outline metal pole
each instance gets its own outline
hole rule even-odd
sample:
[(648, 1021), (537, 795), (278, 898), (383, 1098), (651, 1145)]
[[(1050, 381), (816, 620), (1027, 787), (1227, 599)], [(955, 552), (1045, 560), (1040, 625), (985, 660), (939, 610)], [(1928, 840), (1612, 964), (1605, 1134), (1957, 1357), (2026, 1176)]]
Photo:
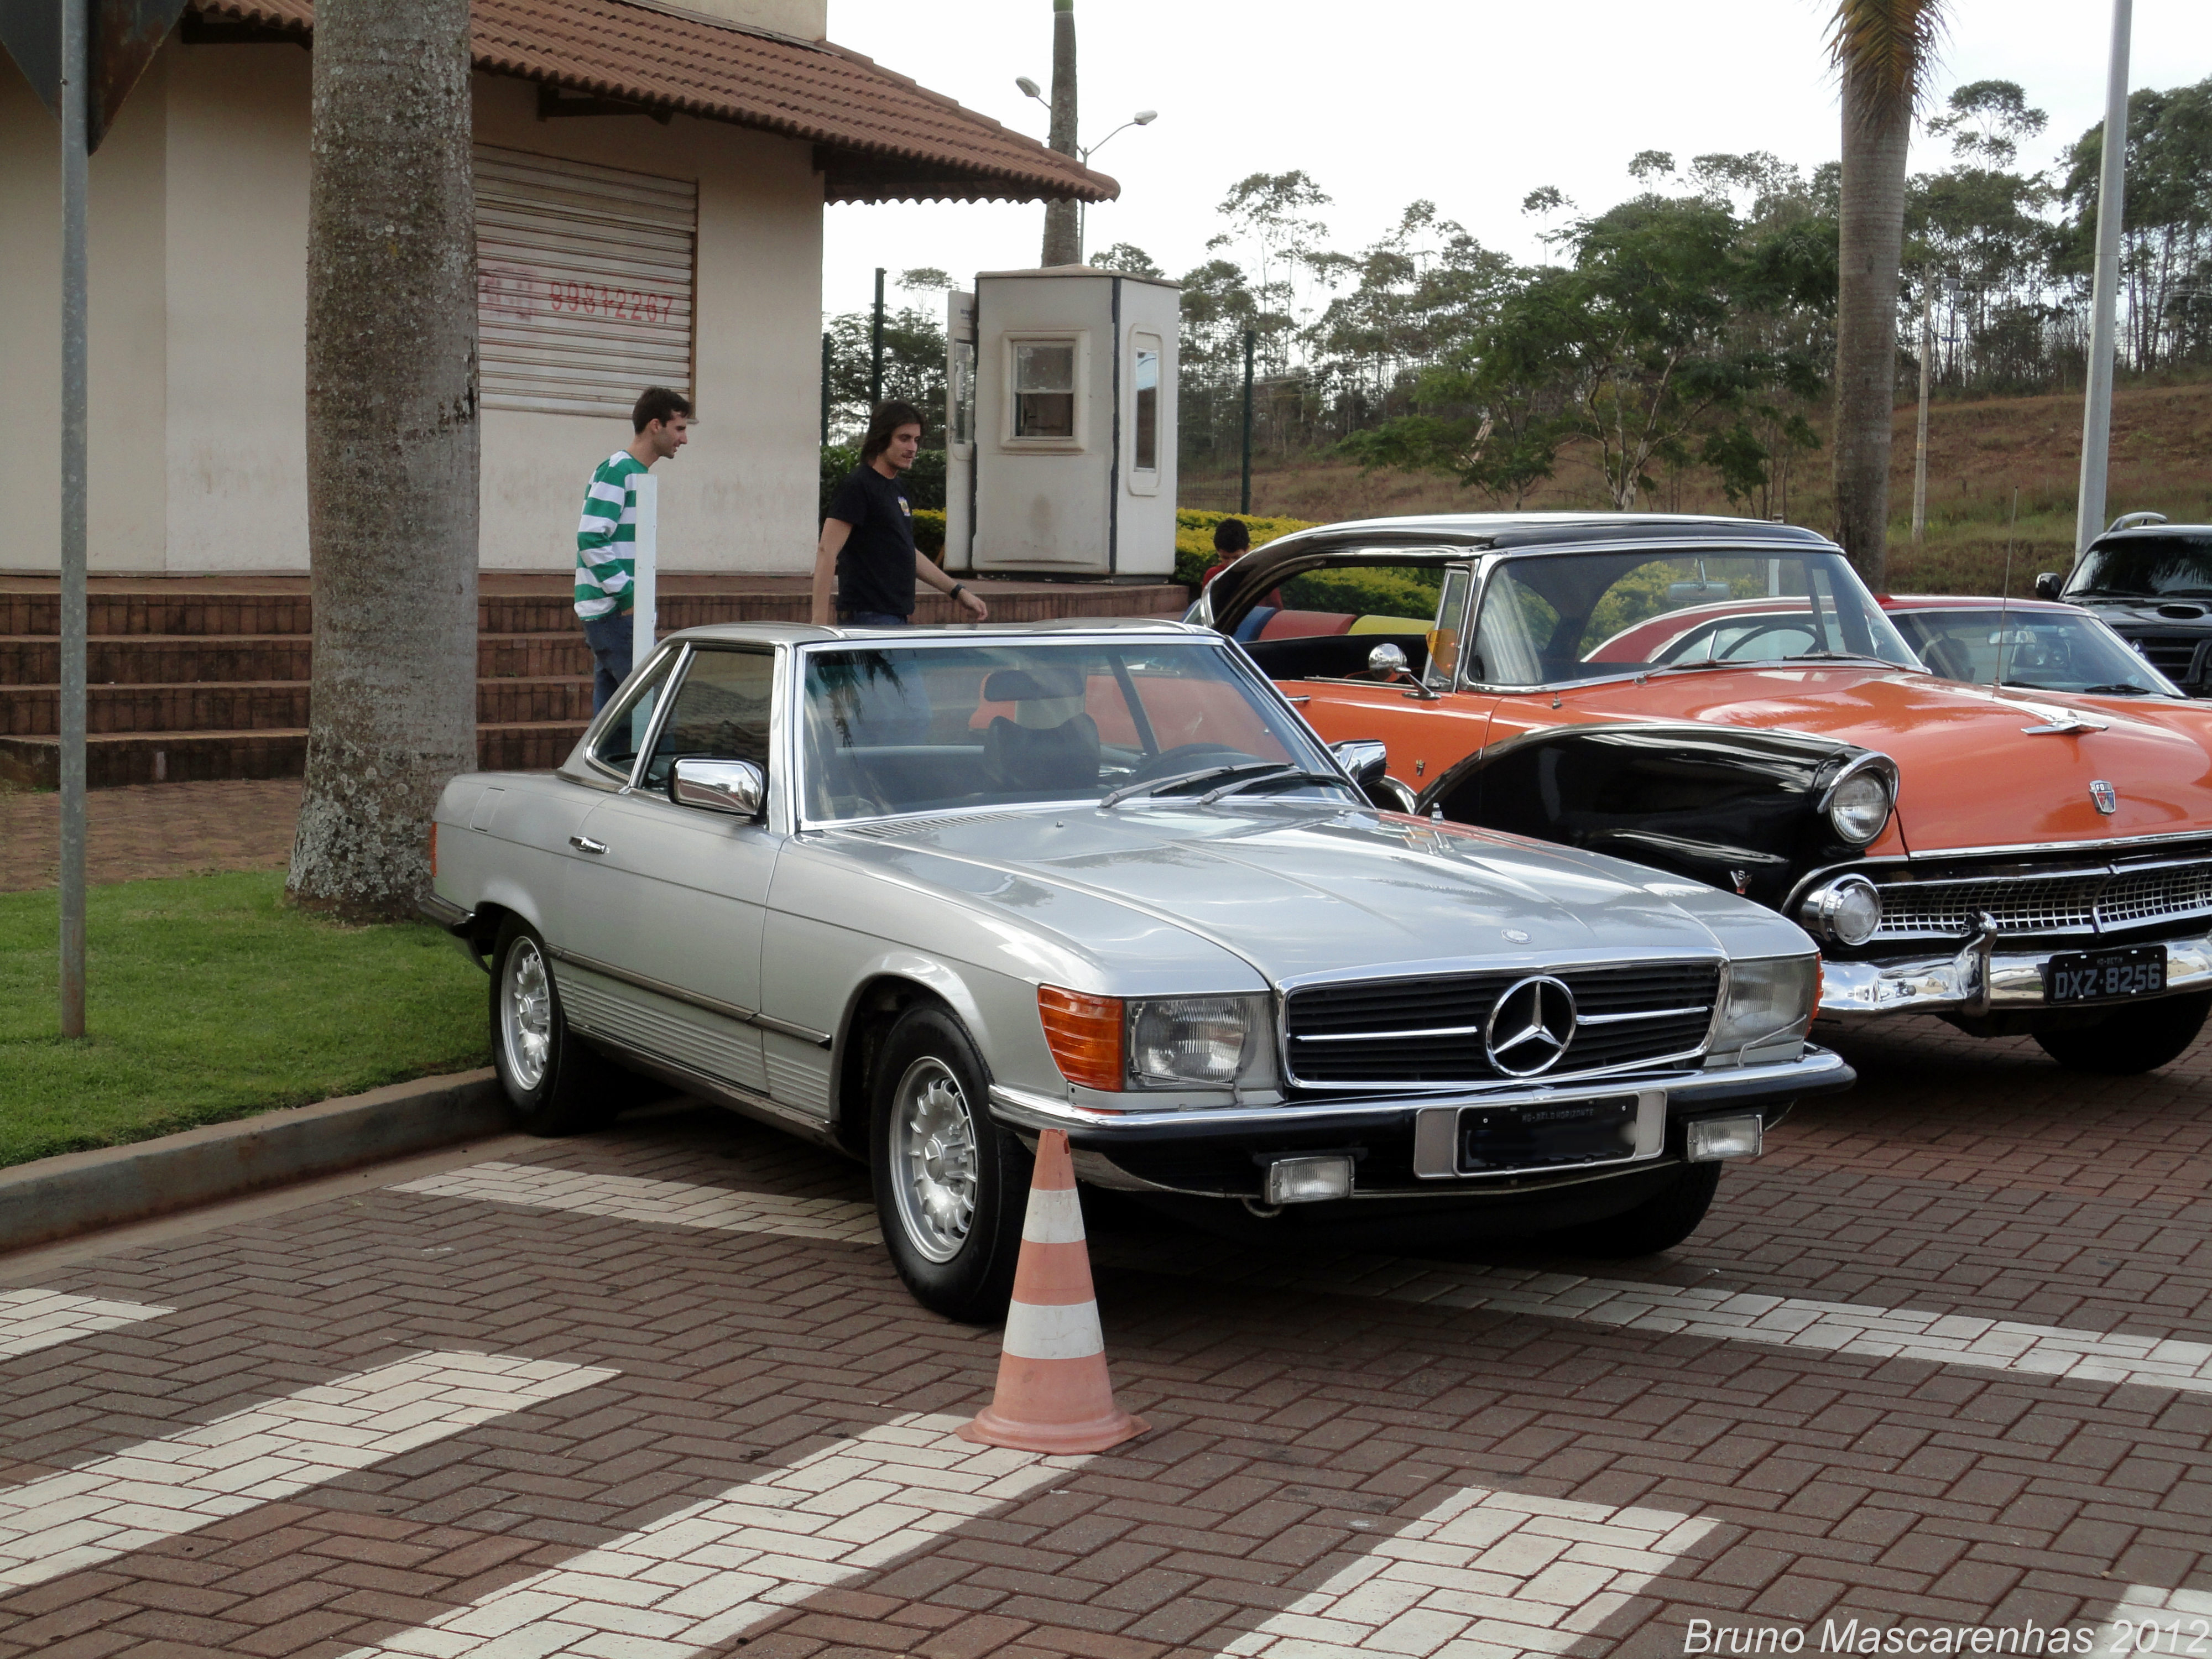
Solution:
[(1925, 538), (1930, 365), (1932, 349), (1932, 309), (1933, 283), (1923, 274), (1923, 298), (1919, 357), (1918, 405), (1911, 532), (1912, 543), (1918, 547)]
[(832, 359), (833, 356), (832, 336), (826, 331), (822, 337), (820, 409), (820, 444), (826, 448), (830, 441), (832, 394), (831, 388)]
[(872, 358), (870, 408), (870, 419), (883, 399), (884, 319), (884, 268), (876, 268), (874, 274), (874, 295), (872, 338)]
[(633, 583), (633, 666), (641, 666), (651, 654), (657, 642), (657, 570), (658, 479), (648, 471), (635, 480), (635, 507)]
[(88, 376), (87, 373), (88, 0), (62, 0), (60, 113), (63, 242), (62, 307), (59, 787), (60, 796), (59, 948), (60, 1031), (66, 1039), (86, 1036), (86, 803)]
[(2114, 362), (2118, 257), (2124, 215), (2131, 0), (2115, 0), (2098, 200), (2091, 337), (2088, 357), (2075, 553), (2077, 559), (2104, 527), (2111, 428), (2111, 398)]
[(1249, 515), (1251, 509), (1251, 474), (1254, 413), (1254, 366), (1256, 334), (1255, 331), (1248, 328), (1244, 332), (1242, 457), (1242, 483), (1240, 495), (1240, 514)]

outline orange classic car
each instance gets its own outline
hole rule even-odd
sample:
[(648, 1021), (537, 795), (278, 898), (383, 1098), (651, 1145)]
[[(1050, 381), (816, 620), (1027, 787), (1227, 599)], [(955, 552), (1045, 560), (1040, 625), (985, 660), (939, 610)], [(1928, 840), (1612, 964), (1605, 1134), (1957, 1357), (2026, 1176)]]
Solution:
[[(2063, 1065), (2124, 1074), (2167, 1063), (2195, 1041), (2212, 1006), (2212, 724), (2172, 706), (2136, 714), (2107, 699), (1964, 685), (1929, 675), (1833, 543), (1796, 526), (1712, 517), (1518, 514), (1389, 520), (1323, 526), (1273, 542), (1225, 567), (1201, 595), (1192, 617), (1232, 635), (1328, 741), (1379, 739), (1388, 752), (1365, 781), (1378, 805), (1622, 856), (1652, 867), (1655, 893), (1691, 880), (1755, 897), (1800, 922), (1823, 947), (1822, 1018), (1850, 1023), (1930, 1013), (1980, 1036), (2027, 1033)], [(1759, 599), (1791, 601), (1792, 626), (1732, 638), (1728, 651), (1639, 659), (1633, 642), (1680, 631), (1646, 626), (1670, 614)]]

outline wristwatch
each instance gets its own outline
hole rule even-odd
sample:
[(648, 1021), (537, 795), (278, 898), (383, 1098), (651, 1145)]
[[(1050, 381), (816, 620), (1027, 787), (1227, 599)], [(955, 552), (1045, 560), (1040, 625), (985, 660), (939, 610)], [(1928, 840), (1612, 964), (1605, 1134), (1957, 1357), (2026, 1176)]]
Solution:
[(957, 600), (965, 593), (966, 590), (963, 584), (956, 582), (950, 591), (950, 597)]

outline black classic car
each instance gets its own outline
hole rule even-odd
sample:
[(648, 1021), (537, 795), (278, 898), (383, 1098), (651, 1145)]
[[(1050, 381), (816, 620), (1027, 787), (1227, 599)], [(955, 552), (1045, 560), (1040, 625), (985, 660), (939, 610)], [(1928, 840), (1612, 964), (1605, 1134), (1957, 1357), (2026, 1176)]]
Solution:
[(2092, 611), (2191, 697), (2212, 697), (2212, 525), (2171, 525), (2155, 514), (2127, 514), (2091, 544), (2069, 573), (2043, 573), (2035, 579), (2037, 595), (2081, 605)]

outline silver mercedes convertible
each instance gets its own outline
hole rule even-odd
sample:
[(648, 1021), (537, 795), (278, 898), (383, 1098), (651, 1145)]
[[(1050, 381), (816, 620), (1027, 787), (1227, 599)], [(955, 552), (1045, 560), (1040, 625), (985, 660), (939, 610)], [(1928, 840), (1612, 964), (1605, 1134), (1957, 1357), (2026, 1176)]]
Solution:
[(1380, 744), (1323, 744), (1239, 648), (1208, 630), (1159, 622), (885, 630), (766, 624), (697, 628), (662, 642), (556, 773), (465, 775), (447, 787), (434, 817), (433, 914), (489, 972), (492, 1048), (521, 1126), (556, 1134), (611, 1115), (627, 1067), (869, 1160), (887, 1248), (918, 1299), (958, 1319), (1000, 1317), (1011, 1288), (1035, 1133), (1065, 1129), (1082, 1180), (1219, 1226), (1382, 1248), (1445, 1250), (1532, 1236), (1576, 1255), (1641, 1255), (1677, 1243), (1705, 1215), (1723, 1160), (1750, 1156), (1795, 1098), (1848, 1085), (1850, 1068), (1804, 1038), (1819, 996), (1820, 960), (1805, 933), (1759, 904), (1621, 861), (1386, 810)]

